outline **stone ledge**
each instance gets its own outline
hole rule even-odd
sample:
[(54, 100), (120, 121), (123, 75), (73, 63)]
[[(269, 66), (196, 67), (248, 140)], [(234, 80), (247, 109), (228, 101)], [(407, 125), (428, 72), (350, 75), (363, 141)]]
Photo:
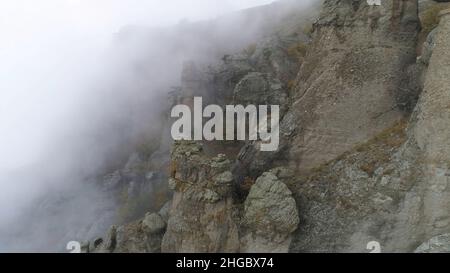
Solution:
[(439, 17), (442, 17), (446, 15), (450, 15), (450, 7), (449, 9), (445, 9), (443, 10), (439, 13)]

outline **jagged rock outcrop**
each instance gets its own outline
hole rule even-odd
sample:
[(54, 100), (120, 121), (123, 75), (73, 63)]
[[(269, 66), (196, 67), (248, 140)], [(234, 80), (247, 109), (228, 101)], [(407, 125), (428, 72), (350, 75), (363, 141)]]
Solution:
[[(162, 252), (238, 252), (241, 244), (239, 233), (241, 222), (240, 215), (243, 209), (241, 201), (236, 199), (234, 189), (235, 185), (231, 165), (242, 145), (238, 143), (215, 143), (177, 142), (172, 148), (168, 185), (174, 192), (170, 207), (164, 206), (167, 227), (162, 244)], [(280, 105), (285, 113), (288, 105), (288, 82), (294, 78), (301, 62), (296, 48), (308, 42), (308, 34), (298, 27), (279, 35), (273, 36), (256, 45), (252, 45), (242, 53), (224, 56), (223, 63), (217, 66), (205, 68), (191, 61), (184, 64), (182, 75), (182, 86), (171, 91), (169, 106), (183, 103), (191, 106), (193, 96), (202, 96), (204, 104), (211, 103), (224, 104), (273, 104)], [(158, 161), (158, 152), (149, 151), (151, 164), (137, 153), (133, 154), (124, 168), (105, 177), (105, 186), (126, 192), (125, 206), (121, 209), (128, 213), (129, 209), (128, 201), (136, 200), (136, 193), (146, 193), (141, 186), (154, 184), (149, 178), (161, 177), (152, 168)], [(137, 221), (114, 230), (121, 230), (123, 246), (113, 251), (128, 249), (143, 251), (147, 245), (138, 242), (136, 237), (148, 242), (149, 235), (142, 231), (141, 222)], [(288, 250), (288, 232), (277, 239), (279, 244), (284, 243), (282, 248), (276, 246), (277, 240), (265, 251)], [(133, 184), (129, 181), (140, 181)], [(249, 183), (248, 190), (253, 185)]]
[(172, 176), (170, 182), (175, 192), (172, 205), (170, 210), (167, 231), (163, 238), (162, 252), (288, 252), (291, 239), (291, 235), (296, 229), (299, 221), (296, 203), (286, 185), (273, 173), (264, 173), (252, 186), (243, 208), (235, 198), (233, 192), (233, 177), (230, 171), (230, 161), (222, 154), (212, 158), (207, 156), (199, 143), (191, 142), (177, 142), (172, 153), (173, 165)]
[[(254, 142), (239, 144), (180, 141), (175, 143), (172, 150), (168, 184), (174, 192), (172, 200), (157, 214), (149, 214), (142, 220), (112, 230), (105, 240), (94, 242), (95, 248), (111, 251), (159, 251), (158, 241), (163, 252), (366, 252), (369, 241), (379, 242), (383, 252), (425, 252), (448, 251), (448, 235), (450, 229), (450, 122), (450, 12), (443, 12), (438, 28), (430, 32), (423, 48), (416, 45), (419, 28), (417, 0), (359, 1), (326, 0), (321, 15), (315, 24), (312, 39), (278, 37), (248, 49), (243, 53), (224, 57), (222, 65), (204, 71), (191, 63), (185, 66), (183, 85), (178, 91), (176, 101), (189, 103), (192, 96), (206, 94), (206, 101), (221, 104), (279, 104), (284, 107), (281, 128), (281, 149), (276, 153), (259, 152)], [(117, 184), (121, 173), (109, 176), (110, 185)], [(287, 53), (292, 46), (298, 54), (293, 60)], [(299, 69), (296, 80), (291, 83), (293, 72)]]
[[(376, 241), (381, 244), (383, 252), (393, 251), (392, 246), (401, 247), (393, 234), (392, 227), (396, 222), (396, 218), (410, 189), (415, 182), (415, 178), (420, 172), (413, 168), (415, 163), (414, 156), (411, 151), (404, 151), (403, 145), (407, 140), (406, 129), (407, 121), (405, 120), (387, 129), (368, 142), (360, 145), (344, 154), (338, 158), (311, 171), (288, 179), (286, 183), (291, 189), (298, 204), (301, 222), (299, 228), (295, 233), (291, 248), (292, 252), (366, 252), (367, 242)], [(396, 241), (393, 245), (386, 245), (392, 241)], [(411, 160), (403, 160), (408, 155)]]
[[(129, 158), (123, 169), (115, 171), (104, 176), (102, 180), (102, 188), (113, 198), (117, 201), (118, 205), (116, 209), (116, 223), (121, 224), (136, 220), (144, 216), (146, 212), (160, 208), (167, 200), (171, 194), (167, 186), (167, 174), (160, 168), (153, 166), (155, 159), (147, 158), (141, 154), (135, 151)], [(159, 164), (164, 165), (164, 157), (159, 157)]]
[(299, 223), (299, 219), (295, 201), (292, 196), (291, 192), (283, 182), (274, 174), (269, 172), (264, 174), (256, 180), (256, 182), (252, 187), (244, 205), (243, 219), (241, 226), (242, 234), (240, 251), (250, 253), (261, 252), (265, 253), (270, 252), (279, 252), (283, 253), (288, 252), (292, 237), (292, 233), (296, 230)]
[(193, 142), (179, 142), (174, 145), (172, 153), (172, 164), (170, 184), (175, 191), (170, 211), (167, 229), (162, 244), (162, 252), (237, 252), (239, 248), (238, 226), (235, 217), (235, 209), (232, 198), (232, 176), (229, 170), (230, 161), (223, 155), (211, 158), (205, 155), (200, 144)]
[[(448, 185), (449, 181), (448, 148), (450, 143), (448, 127), (449, 121), (448, 101), (449, 57), (449, 37), (450, 17), (444, 13), (435, 35), (435, 44), (426, 73), (424, 89), (411, 118), (384, 132), (368, 143), (353, 150), (315, 171), (305, 179), (296, 179), (292, 184), (294, 194), (300, 201), (300, 213), (305, 224), (300, 226), (293, 243), (292, 251), (355, 251), (360, 252), (365, 250), (366, 243), (370, 241), (379, 241), (384, 252), (412, 252), (421, 244), (434, 236), (449, 233), (449, 201)], [(329, 228), (330, 223), (335, 226)]]
[(432, 238), (428, 241), (419, 246), (414, 252), (417, 253), (450, 253), (450, 234), (444, 234)]
[(282, 114), (287, 110), (288, 102), (288, 96), (286, 88), (284, 88), (281, 81), (267, 74), (256, 72), (251, 72), (239, 81), (234, 90), (234, 96), (233, 101), (235, 104), (250, 105), (279, 105), (281, 114)]
[(147, 213), (145, 217), (141, 220), (121, 226), (112, 226), (108, 232), (105, 238), (99, 238), (87, 244), (85, 252), (100, 253), (159, 253), (161, 250), (162, 239), (166, 229), (167, 222), (164, 218), (164, 212), (158, 213)]
[(446, 10), (441, 13), (441, 21), (436, 31), (435, 43), (426, 74), (424, 88), (411, 122), (411, 141), (415, 141), (420, 153), (422, 177), (417, 189), (421, 216), (418, 223), (425, 237), (429, 237), (449, 232), (450, 226), (450, 193), (448, 184), (450, 183), (450, 130), (449, 126), (450, 122), (450, 91), (449, 87), (450, 81), (450, 56), (449, 52), (450, 46), (450, 10)]
[(292, 91), (293, 102), (289, 111), (281, 122), (281, 145), (279, 151), (270, 155), (258, 151), (254, 148), (245, 147), (242, 151), (238, 165), (244, 166), (239, 169), (238, 176), (257, 176), (281, 156), (291, 167), (304, 171), (318, 166), (344, 153), (359, 143), (367, 140), (399, 121), (404, 115), (402, 107), (406, 102), (400, 99), (409, 97), (404, 95), (406, 72), (408, 66), (415, 63), (416, 55), (416, 40), (419, 28), (419, 20), (417, 14), (417, 1), (411, 0), (406, 1), (392, 0), (382, 1), (381, 5), (370, 5), (365, 1), (344, 1), (326, 0), (322, 12), (314, 27), (311, 44), (297, 77), (296, 86)]

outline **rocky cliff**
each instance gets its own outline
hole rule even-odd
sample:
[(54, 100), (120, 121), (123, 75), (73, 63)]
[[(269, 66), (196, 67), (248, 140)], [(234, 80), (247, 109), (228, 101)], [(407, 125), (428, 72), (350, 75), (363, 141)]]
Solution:
[[(449, 179), (450, 175), (450, 69), (450, 16), (446, 5), (432, 1), (399, 0), (366, 1), (344, 0), (325, 0), (320, 12), (311, 28), (306, 28), (308, 21), (302, 20), (288, 30), (279, 31), (238, 54), (224, 56), (222, 65), (204, 68), (189, 61), (184, 69), (182, 86), (172, 93), (172, 103), (190, 103), (194, 96), (203, 96), (205, 103), (225, 104), (280, 104), (282, 118), (280, 150), (273, 152), (260, 152), (258, 141), (234, 142), (178, 141), (173, 144), (166, 166), (152, 165), (161, 172), (163, 198), (149, 197), (154, 210), (165, 204), (159, 213), (148, 213), (142, 220), (112, 228), (104, 239), (98, 239), (88, 245), (88, 251), (130, 252), (363, 252), (371, 241), (379, 242), (383, 252), (413, 252), (450, 251), (448, 236), (450, 229)], [(151, 157), (157, 162), (162, 149)], [(152, 179), (148, 173), (140, 178), (147, 181)]]

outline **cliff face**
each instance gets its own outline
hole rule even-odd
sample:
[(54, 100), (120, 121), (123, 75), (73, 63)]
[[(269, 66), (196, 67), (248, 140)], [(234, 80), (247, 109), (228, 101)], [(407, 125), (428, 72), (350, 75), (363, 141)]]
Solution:
[[(168, 184), (173, 196), (159, 213), (147, 215), (144, 219), (112, 230), (105, 240), (98, 241), (90, 251), (211, 252), (365, 252), (369, 241), (379, 242), (383, 252), (449, 251), (450, 215), (449, 179), (450, 175), (450, 96), (449, 92), (450, 66), (450, 16), (444, 11), (438, 27), (429, 34), (423, 46), (418, 41), (420, 26), (418, 0), (388, 0), (382, 1), (326, 0), (311, 33), (298, 32), (281, 32), (239, 54), (224, 57), (222, 66), (205, 69), (190, 64), (185, 67), (183, 87), (174, 93), (174, 102), (189, 104), (193, 96), (203, 95), (205, 103), (228, 104), (280, 104), (282, 114), (280, 150), (272, 153), (259, 151), (257, 141), (243, 143), (182, 141), (174, 143), (170, 160)], [(296, 29), (302, 28), (306, 22), (300, 22)], [(434, 7), (434, 2), (421, 8)]]
[[(449, 51), (450, 11), (446, 10), (440, 13), (441, 21), (436, 31), (433, 41), (434, 45), (425, 80), (424, 88), (417, 106), (411, 129), (411, 133), (421, 153), (422, 187), (420, 202), (421, 208), (420, 212), (423, 217), (419, 221), (422, 227), (422, 231), (427, 238), (449, 232), (450, 219), (449, 211), (450, 205), (449, 201), (450, 161), (450, 130), (449, 125), (450, 119), (449, 102), (449, 79), (450, 73), (449, 68), (450, 60)], [(449, 251), (449, 245), (445, 244), (445, 251)]]
[(288, 184), (297, 189), (298, 198), (305, 222), (296, 233), (296, 240), (292, 245), (294, 251), (364, 251), (366, 242), (379, 241), (384, 251), (395, 252), (407, 252), (412, 251), (423, 242), (434, 236), (438, 236), (419, 247), (417, 251), (449, 251), (446, 234), (449, 228), (448, 216), (448, 160), (447, 156), (448, 138), (447, 101), (444, 97), (448, 96), (447, 71), (448, 61), (446, 57), (448, 48), (448, 17), (444, 11), (438, 28), (430, 34), (423, 57), (419, 59), (419, 65), (429, 64), (419, 69), (425, 78), (423, 90), (411, 116), (407, 115), (405, 119), (386, 129), (368, 142), (362, 145), (358, 145), (334, 160), (320, 167), (302, 179), (294, 179)]
[[(291, 93), (293, 102), (281, 125), (282, 136), (280, 153), (285, 153), (289, 166), (304, 171), (316, 167), (340, 155), (358, 143), (368, 140), (384, 129), (391, 126), (404, 116), (403, 108), (410, 106), (409, 98), (413, 96), (405, 83), (408, 82), (407, 67), (415, 63), (416, 39), (419, 27), (417, 12), (417, 1), (385, 1), (379, 6), (371, 6), (365, 1), (325, 1), (322, 12), (314, 26), (313, 38), (304, 62), (298, 74), (295, 87)], [(272, 155), (250, 151), (239, 164), (248, 165), (252, 175), (259, 174), (276, 154)], [(255, 153), (258, 160), (254, 161)], [(259, 166), (260, 161), (266, 162)]]

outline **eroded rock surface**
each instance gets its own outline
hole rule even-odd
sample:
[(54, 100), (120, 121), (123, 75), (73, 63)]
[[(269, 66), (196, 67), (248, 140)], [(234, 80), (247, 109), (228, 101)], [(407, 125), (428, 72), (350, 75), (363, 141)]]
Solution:
[(296, 230), (299, 223), (299, 219), (296, 204), (291, 192), (285, 184), (279, 180), (275, 174), (271, 173), (265, 173), (255, 181), (257, 182), (252, 187), (244, 205), (245, 205), (244, 214), (242, 222), (242, 228), (245, 234), (241, 240), (241, 252), (247, 252), (251, 253), (258, 252), (288, 252), (291, 240), (291, 234)]
[(239, 250), (238, 227), (234, 216), (235, 210), (231, 193), (232, 177), (229, 173), (230, 162), (223, 154), (213, 158), (209, 158), (203, 154), (202, 146), (198, 143), (192, 142), (181, 142), (175, 144), (172, 154), (171, 184), (175, 191), (169, 216), (167, 231), (163, 238), (162, 252), (235, 252)]
[(281, 124), (281, 147), (278, 153), (268, 155), (257, 151), (256, 147), (243, 149), (239, 163), (245, 167), (240, 169), (252, 176), (259, 174), (281, 156), (287, 160), (290, 167), (304, 171), (318, 166), (342, 154), (361, 142), (366, 141), (397, 122), (404, 116), (402, 109), (404, 95), (398, 96), (405, 87), (407, 67), (416, 62), (416, 40), (419, 28), (419, 21), (417, 13), (417, 1), (386, 0), (379, 6), (370, 5), (365, 1), (340, 1), (326, 0), (322, 12), (314, 26), (311, 44), (298, 74), (292, 96), (293, 103)]
[[(149, 213), (142, 220), (112, 229), (107, 237), (93, 242), (95, 251), (137, 252), (367, 252), (367, 244), (372, 241), (380, 243), (382, 252), (448, 252), (450, 224), (450, 14), (443, 11), (438, 28), (430, 31), (423, 47), (418, 45), (417, 36), (419, 31), (418, 0), (349, 1), (325, 0), (322, 12), (314, 26), (312, 34), (273, 37), (238, 54), (224, 56), (222, 65), (203, 70), (191, 63), (186, 68), (183, 87), (178, 90), (176, 101), (189, 102), (193, 96), (204, 93), (207, 101), (219, 104), (279, 104), (283, 106), (280, 150), (275, 153), (259, 152), (258, 142), (236, 143), (176, 142), (172, 148), (167, 184), (173, 192), (173, 198), (157, 213)], [(124, 171), (108, 176), (108, 186), (119, 185)], [(422, 4), (421, 9), (432, 7), (435, 3), (430, 6)]]

